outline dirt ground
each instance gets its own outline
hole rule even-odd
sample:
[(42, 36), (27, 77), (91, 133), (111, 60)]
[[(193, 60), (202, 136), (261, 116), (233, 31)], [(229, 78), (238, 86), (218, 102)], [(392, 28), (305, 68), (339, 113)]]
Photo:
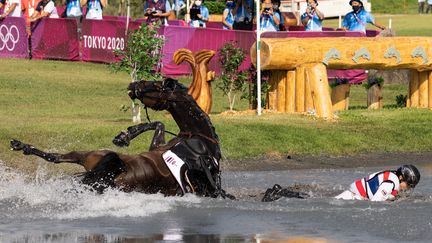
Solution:
[(326, 156), (302, 156), (288, 155), (283, 158), (258, 158), (243, 160), (224, 160), (221, 164), (222, 171), (260, 171), (283, 170), (308, 169), (341, 168), (369, 167), (378, 166), (398, 166), (404, 164), (417, 164), (432, 163), (432, 152), (423, 152), (421, 153), (372, 153), (347, 156), (340, 156), (336, 157)]

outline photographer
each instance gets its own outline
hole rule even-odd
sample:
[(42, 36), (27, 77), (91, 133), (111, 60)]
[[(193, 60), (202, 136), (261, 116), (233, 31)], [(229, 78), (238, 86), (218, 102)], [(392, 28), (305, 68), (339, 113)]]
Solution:
[(260, 30), (263, 31), (278, 31), (279, 29), (280, 19), (280, 15), (276, 12), (273, 11), (273, 6), (271, 0), (265, 0), (263, 4), (262, 3), (262, 8), (260, 18)]
[(318, 5), (317, 0), (307, 0), (307, 6), (306, 11), (301, 17), (301, 21), (304, 26), (306, 31), (322, 31), (322, 22), (324, 18), (324, 17), (323, 13), (319, 11), (317, 7)]
[(146, 22), (149, 24), (159, 21), (161, 21), (162, 26), (163, 25), (168, 25), (167, 17), (169, 16), (171, 11), (171, 7), (169, 1), (167, 0), (147, 0), (144, 7), (144, 16), (146, 16), (147, 17)]
[(356, 31), (366, 33), (366, 26), (368, 22), (384, 31), (385, 27), (377, 22), (371, 14), (365, 10), (363, 4), (361, 0), (350, 0), (349, 4), (352, 6), (353, 11), (349, 13), (345, 16), (342, 25), (343, 30)]
[(206, 26), (206, 22), (210, 21), (209, 20), (209, 9), (201, 4), (205, 1), (201, 0), (196, 0), (191, 2), (193, 3), (192, 4), (189, 10), (190, 20), (191, 18), (190, 26), (193, 27), (198, 27), (205, 28)]

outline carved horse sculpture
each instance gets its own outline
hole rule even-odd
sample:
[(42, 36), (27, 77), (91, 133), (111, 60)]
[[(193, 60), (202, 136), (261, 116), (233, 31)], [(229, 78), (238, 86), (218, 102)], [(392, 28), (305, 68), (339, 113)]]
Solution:
[(211, 83), (215, 76), (215, 71), (208, 71), (208, 63), (215, 54), (215, 52), (211, 50), (203, 50), (193, 53), (189, 50), (184, 48), (181, 48), (175, 52), (173, 58), (174, 62), (178, 65), (185, 61), (189, 63), (192, 69), (193, 79), (190, 85), (188, 93), (193, 97), (202, 110), (206, 112), (207, 114), (210, 113), (212, 105), (212, 92)]
[(31, 145), (23, 143), (17, 140), (12, 140), (10, 145), (12, 150), (22, 151), (26, 155), (35, 155), (54, 163), (75, 163), (83, 166), (86, 171), (82, 175), (82, 182), (91, 186), (100, 193), (108, 187), (120, 188), (125, 191), (138, 191), (148, 193), (155, 193), (160, 192), (166, 195), (182, 195), (189, 192), (199, 195), (215, 197), (219, 196), (233, 198), (221, 189), (219, 163), (221, 156), (218, 137), (212, 124), (207, 114), (203, 112), (193, 99), (187, 94), (187, 90), (183, 85), (172, 79), (166, 79), (161, 82), (139, 81), (131, 83), (128, 88), (130, 99), (139, 99), (145, 106), (155, 110), (167, 110), (173, 117), (180, 129), (179, 134), (165, 144), (165, 136), (164, 124), (160, 122), (142, 123), (128, 128), (126, 132), (122, 132), (114, 138), (113, 143), (119, 146), (128, 146), (131, 140), (143, 132), (150, 130), (156, 130), (149, 151), (136, 155), (124, 155), (109, 150), (89, 151), (75, 151), (64, 154), (43, 152)]

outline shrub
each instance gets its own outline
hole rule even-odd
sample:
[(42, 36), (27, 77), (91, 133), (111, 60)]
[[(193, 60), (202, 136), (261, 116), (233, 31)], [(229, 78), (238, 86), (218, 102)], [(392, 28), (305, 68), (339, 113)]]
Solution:
[(335, 82), (332, 82), (329, 84), (331, 88), (333, 88), (339, 85), (344, 84), (349, 84), (349, 79), (345, 78), (337, 78), (333, 81)]
[(243, 91), (245, 81), (247, 80), (247, 73), (243, 71), (238, 70), (240, 66), (243, 62), (246, 54), (244, 50), (237, 46), (236, 42), (232, 41), (225, 44), (218, 50), (219, 54), (219, 62), (222, 67), (222, 73), (220, 77), (222, 83), (218, 84), (218, 86), (228, 98), (230, 111), (234, 110), (233, 109), (237, 93)]
[(207, 1), (202, 5), (204, 5), (208, 8), (210, 16), (212, 14), (223, 14), (223, 12), (225, 8), (225, 1)]
[(378, 85), (380, 87), (383, 85), (384, 81), (384, 79), (382, 77), (378, 76), (369, 76), (366, 83), (363, 84), (363, 86), (367, 89), (368, 89), (374, 85)]
[(407, 95), (400, 94), (396, 96), (396, 107), (400, 107), (401, 108), (406, 107), (407, 101)]

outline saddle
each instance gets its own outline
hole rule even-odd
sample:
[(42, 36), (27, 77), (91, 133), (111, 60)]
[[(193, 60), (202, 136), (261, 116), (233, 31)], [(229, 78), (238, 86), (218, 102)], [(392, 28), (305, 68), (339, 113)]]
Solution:
[(211, 154), (207, 147), (200, 139), (190, 138), (181, 141), (175, 145), (168, 151), (163, 154), (164, 160), (182, 189), (183, 193), (190, 192), (194, 192), (200, 195), (216, 197), (220, 194), (221, 190), (220, 174), (219, 165), (216, 159)]

